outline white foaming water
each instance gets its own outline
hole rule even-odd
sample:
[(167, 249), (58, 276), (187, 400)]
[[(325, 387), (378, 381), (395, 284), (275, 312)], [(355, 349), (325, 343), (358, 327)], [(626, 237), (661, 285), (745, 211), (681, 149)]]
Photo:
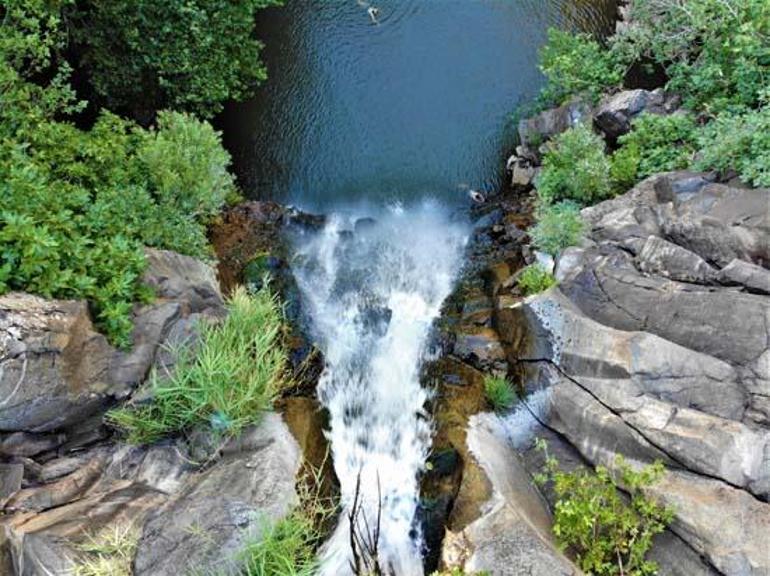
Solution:
[(424, 408), (428, 395), (419, 382), (420, 365), (425, 356), (430, 329), (452, 287), (467, 239), (467, 227), (450, 219), (447, 212), (432, 201), (406, 210), (395, 205), (351, 235), (355, 218), (333, 215), (322, 231), (300, 241), (294, 267), (316, 338), (327, 362), (318, 387), (320, 401), (331, 412), (330, 438), (335, 469), (341, 485), (342, 512), (340, 522), (323, 551), (322, 575), (335, 576), (351, 574), (348, 512), (353, 501), (357, 479), (360, 473), (362, 511), (370, 527), (376, 525), (378, 498), (381, 503), (380, 561), (386, 573), (401, 576), (422, 576), (419, 528), (414, 525), (419, 493), (418, 478), (430, 446), (431, 424)]

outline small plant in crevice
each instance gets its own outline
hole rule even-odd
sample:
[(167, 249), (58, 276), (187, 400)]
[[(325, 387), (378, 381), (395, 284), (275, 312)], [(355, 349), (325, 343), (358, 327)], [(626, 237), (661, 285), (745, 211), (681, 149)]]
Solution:
[(338, 510), (334, 499), (324, 494), (322, 472), (325, 462), (318, 469), (307, 467), (298, 481), (297, 488), (299, 497), (297, 506), (285, 517), (272, 524), (267, 524), (256, 542), (248, 542), (236, 559), (237, 563), (242, 567), (240, 574), (244, 576), (312, 576), (317, 574), (319, 566), (317, 551), (327, 534), (328, 524)]
[(119, 408), (108, 413), (108, 421), (127, 433), (130, 443), (148, 443), (168, 434), (182, 431), (198, 423), (207, 423), (222, 434), (235, 434), (247, 425), (258, 423), (263, 413), (270, 409), (276, 396), (286, 385), (287, 355), (281, 341), (283, 326), (282, 310), (276, 297), (267, 286), (252, 295), (239, 286), (227, 302), (228, 316), (220, 323), (203, 323), (199, 325), (200, 339), (194, 350), (181, 349), (172, 373), (168, 375), (152, 374), (153, 400), (147, 405)]
[(512, 385), (505, 377), (499, 376), (486, 375), (484, 378), (484, 391), (485, 397), (489, 405), (496, 411), (502, 411), (510, 409), (515, 403), (517, 399), (517, 395)]
[[(657, 564), (644, 558), (652, 545), (652, 538), (663, 531), (673, 518), (673, 511), (659, 504), (644, 494), (644, 489), (658, 482), (666, 470), (660, 461), (636, 471), (619, 455), (615, 461), (616, 473), (600, 465), (594, 470), (580, 469), (570, 472), (561, 471), (555, 458), (548, 455), (545, 441), (539, 440), (537, 446), (546, 455), (545, 470), (534, 479), (540, 484), (552, 483), (555, 496), (553, 532), (560, 547), (572, 553), (581, 569), (587, 573), (599, 576), (651, 576), (657, 572)], [(621, 495), (619, 488), (628, 493), (628, 499)]]
[(539, 263), (532, 263), (520, 272), (517, 282), (522, 295), (527, 296), (533, 295), (544, 291), (556, 285), (556, 280), (553, 275), (549, 272)]
[(541, 250), (553, 256), (557, 256), (565, 248), (579, 244), (584, 232), (585, 227), (580, 215), (580, 205), (568, 200), (554, 204), (546, 203), (540, 203), (535, 212), (536, 224), (528, 231), (535, 246)]
[(458, 567), (452, 567), (454, 568), (449, 568), (439, 571), (433, 572), (430, 576), (492, 576), (489, 572), (485, 571), (473, 572), (467, 572), (463, 569)]
[(71, 576), (132, 576), (132, 564), (139, 540), (139, 531), (134, 526), (130, 525), (117, 525), (93, 535), (88, 535), (85, 541), (75, 547), (82, 555), (75, 561)]

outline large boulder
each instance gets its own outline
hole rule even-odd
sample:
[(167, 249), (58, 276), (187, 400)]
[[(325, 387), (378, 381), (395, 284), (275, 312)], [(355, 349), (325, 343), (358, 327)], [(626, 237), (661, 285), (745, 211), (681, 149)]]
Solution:
[(598, 129), (602, 131), (609, 140), (615, 140), (631, 130), (631, 121), (644, 112), (655, 114), (665, 114), (673, 112), (679, 104), (679, 99), (665, 94), (662, 89), (651, 91), (639, 89), (620, 92), (606, 97), (600, 104), (594, 115), (594, 123)]
[(532, 117), (520, 121), (518, 127), (519, 139), (524, 146), (536, 149), (544, 142), (565, 131), (591, 116), (591, 107), (579, 99), (574, 99), (558, 107), (546, 110)]
[(523, 301), (501, 293), (496, 302), (495, 325), (511, 362), (519, 362), (528, 391), (546, 398), (538, 417), (593, 465), (615, 466), (618, 453), (636, 466), (660, 459), (668, 469), (664, 480), (648, 490), (652, 496), (675, 509), (675, 519), (657, 557), (662, 573), (679, 574), (671, 565), (684, 561), (698, 574), (762, 575), (770, 573), (767, 537), (770, 520), (770, 369), (770, 301), (766, 292), (770, 219), (766, 204), (770, 191), (714, 184), (707, 174), (675, 173), (650, 178), (626, 194), (582, 211), (590, 231), (582, 247), (566, 250), (557, 263), (558, 287)]
[(46, 432), (67, 427), (81, 421), (115, 399), (124, 398), (145, 379), (162, 345), (175, 324), (195, 314), (218, 316), (223, 313), (223, 302), (213, 270), (203, 262), (168, 251), (147, 250), (148, 268), (144, 276), (144, 282), (156, 290), (157, 299), (149, 305), (136, 305), (133, 314), (132, 347), (127, 350), (115, 349), (94, 326), (85, 301), (49, 300), (23, 293), (12, 293), (0, 296), (0, 431)]
[(134, 575), (139, 576), (172, 576), (193, 572), (235, 574), (238, 568), (238, 555), (246, 543), (256, 541), (268, 526), (285, 515), (296, 502), (295, 479), (301, 460), (300, 448), (279, 415), (267, 414), (259, 426), (246, 431), (224, 449), (225, 457), (206, 471), (189, 479), (181, 491), (146, 522), (134, 563)]

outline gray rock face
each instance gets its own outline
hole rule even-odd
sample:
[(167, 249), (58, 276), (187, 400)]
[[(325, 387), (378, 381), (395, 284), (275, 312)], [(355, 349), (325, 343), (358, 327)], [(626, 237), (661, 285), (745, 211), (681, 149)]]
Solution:
[(230, 447), (225, 458), (210, 469), (190, 479), (178, 497), (172, 500), (146, 523), (134, 563), (135, 576), (174, 576), (198, 570), (227, 574), (237, 572), (236, 556), (247, 540), (257, 538), (266, 525), (283, 516), (295, 501), (294, 480), (300, 464), (300, 449), (278, 414), (269, 414), (259, 426), (246, 432), (236, 445)]
[(148, 250), (149, 266), (144, 280), (158, 291), (158, 299), (150, 305), (136, 307), (133, 317), (132, 349), (125, 351), (116, 349), (94, 328), (85, 301), (47, 300), (24, 293), (11, 293), (0, 297), (0, 431), (46, 432), (67, 427), (95, 413), (112, 399), (125, 397), (144, 380), (153, 364), (160, 347), (175, 324), (196, 313), (215, 316), (223, 314), (223, 305), (213, 270), (202, 262), (170, 252)]
[[(767, 242), (770, 217), (766, 202), (770, 192), (712, 184), (708, 175), (675, 173), (646, 180), (629, 193), (583, 211), (591, 230), (585, 246), (565, 251), (557, 265), (558, 287), (522, 302), (498, 297), (495, 324), (510, 357), (523, 362), (528, 390), (548, 389), (547, 423), (594, 465), (613, 466), (618, 453), (637, 466), (659, 459), (668, 467), (664, 481), (648, 489), (651, 495), (675, 509), (676, 518), (657, 556), (664, 574), (770, 575), (770, 401), (770, 300), (767, 296)], [(680, 561), (693, 569), (672, 568)]]

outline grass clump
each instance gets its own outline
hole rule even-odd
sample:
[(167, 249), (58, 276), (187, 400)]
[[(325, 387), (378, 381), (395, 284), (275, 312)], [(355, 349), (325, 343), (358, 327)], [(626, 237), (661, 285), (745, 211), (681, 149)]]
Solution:
[(564, 201), (554, 204), (542, 204), (538, 206), (535, 214), (537, 222), (529, 232), (536, 247), (549, 254), (556, 256), (567, 247), (579, 244), (584, 232), (585, 227), (580, 215), (580, 206), (571, 201)]
[(484, 391), (485, 397), (490, 406), (497, 411), (501, 411), (509, 409), (513, 406), (517, 398), (516, 392), (510, 382), (504, 377), (487, 375), (484, 379)]
[(281, 342), (283, 323), (282, 311), (275, 295), (266, 287), (252, 294), (238, 287), (227, 302), (228, 317), (220, 324), (200, 324), (200, 340), (194, 351), (182, 350), (172, 374), (164, 377), (155, 372), (150, 376), (155, 398), (150, 404), (133, 408), (127, 407), (111, 411), (108, 415), (109, 421), (128, 434), (128, 441), (135, 443), (148, 443), (168, 434), (184, 430), (199, 422), (208, 422), (216, 431), (233, 435), (246, 425), (258, 423), (262, 413), (270, 408), (275, 397), (285, 384), (286, 353)]
[(327, 534), (330, 521), (334, 518), (337, 508), (333, 498), (324, 494), (324, 481), (321, 475), (321, 469), (308, 469), (298, 483), (299, 503), (287, 516), (275, 523), (266, 526), (258, 540), (248, 543), (238, 557), (237, 562), (243, 566), (241, 572), (242, 576), (311, 576), (316, 575), (320, 566), (316, 553)]
[(139, 532), (131, 525), (123, 526), (117, 525), (111, 529), (106, 530), (94, 536), (89, 536), (86, 541), (76, 547), (83, 555), (76, 561), (71, 576), (132, 576), (132, 564), (139, 540)]
[[(659, 461), (638, 471), (633, 470), (619, 455), (616, 460), (618, 472), (614, 474), (601, 465), (593, 471), (582, 469), (571, 472), (560, 472), (556, 459), (548, 456), (545, 441), (539, 441), (539, 448), (547, 453), (544, 473), (537, 476), (536, 481), (541, 484), (551, 482), (556, 495), (553, 530), (560, 547), (573, 553), (581, 569), (587, 573), (602, 576), (648, 576), (657, 573), (657, 564), (645, 559), (655, 535), (663, 531), (673, 518), (673, 511), (660, 505), (644, 495), (643, 490), (661, 479), (666, 468)], [(618, 486), (628, 493), (630, 498), (628, 502), (619, 493)]]
[(553, 203), (563, 200), (571, 200), (583, 205), (589, 205), (611, 196), (610, 163), (604, 152), (604, 141), (585, 124), (579, 124), (556, 137), (550, 144), (542, 163), (542, 171), (536, 182), (537, 193), (541, 200), (547, 203)]
[(518, 278), (518, 285), (523, 295), (528, 296), (542, 292), (556, 285), (556, 280), (553, 275), (546, 270), (540, 263), (535, 263), (526, 267), (521, 273)]

